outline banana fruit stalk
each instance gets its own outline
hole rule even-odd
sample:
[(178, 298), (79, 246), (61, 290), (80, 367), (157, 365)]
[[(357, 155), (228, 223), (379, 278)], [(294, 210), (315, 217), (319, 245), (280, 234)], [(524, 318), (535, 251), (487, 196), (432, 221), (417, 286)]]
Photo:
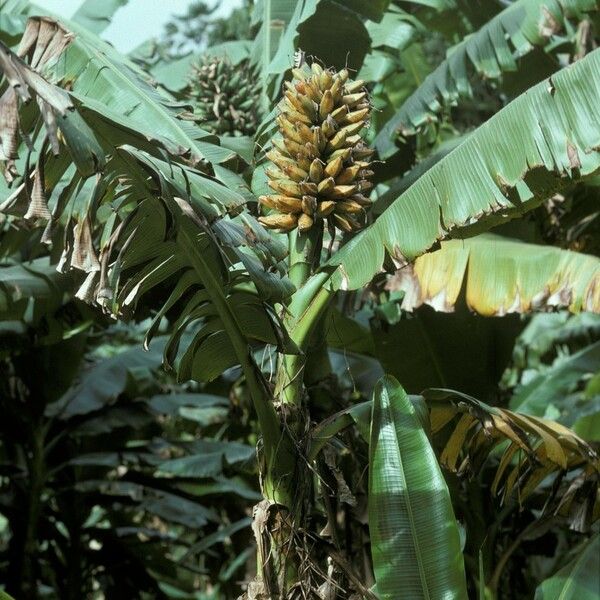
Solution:
[(370, 179), (374, 173), (369, 169), (369, 160), (373, 151), (365, 146), (360, 135), (368, 123), (371, 107), (363, 81), (350, 81), (348, 71), (333, 72), (313, 62), (310, 67), (292, 69), (293, 81), (285, 83), (284, 97), (279, 106), (278, 124), (280, 135), (272, 139), (273, 147), (266, 155), (275, 168), (267, 168), (268, 184), (274, 193), (260, 197), (259, 202), (269, 213), (258, 218), (265, 227), (285, 232), (298, 228), (301, 233), (326, 220), (330, 228), (336, 227), (347, 232), (356, 231), (364, 225), (366, 210), (371, 203), (364, 193), (373, 187)]
[(260, 121), (258, 110), (260, 103), (260, 89), (257, 78), (252, 72), (246, 61), (234, 66), (228, 60), (208, 57), (193, 65), (189, 85), (189, 94), (194, 103), (194, 110), (202, 127), (211, 132), (220, 135), (241, 136), (245, 135), (253, 136)]

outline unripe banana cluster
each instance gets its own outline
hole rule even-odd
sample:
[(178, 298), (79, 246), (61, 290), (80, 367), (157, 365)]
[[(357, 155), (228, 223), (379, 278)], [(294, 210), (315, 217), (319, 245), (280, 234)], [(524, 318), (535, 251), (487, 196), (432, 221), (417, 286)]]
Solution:
[(314, 63), (309, 67), (293, 69), (293, 82), (287, 82), (277, 121), (281, 135), (272, 140), (274, 146), (266, 155), (274, 166), (267, 169), (268, 185), (276, 194), (260, 196), (259, 201), (264, 208), (270, 209), (269, 214), (258, 218), (265, 227), (286, 232), (298, 228), (300, 232), (306, 232), (321, 220), (327, 220), (328, 224), (348, 232), (360, 229), (364, 222), (365, 210), (371, 203), (364, 193), (371, 189), (369, 159), (373, 151), (365, 146), (360, 135), (370, 116), (371, 108), (363, 81), (350, 81), (347, 69), (335, 73)]
[(190, 92), (195, 104), (195, 113), (199, 116), (202, 127), (212, 133), (234, 136), (248, 135), (253, 136), (256, 132), (259, 121), (258, 107), (260, 106), (260, 89), (257, 77), (252, 77), (252, 71), (246, 62), (234, 66), (227, 60), (209, 57), (193, 66), (190, 81)]

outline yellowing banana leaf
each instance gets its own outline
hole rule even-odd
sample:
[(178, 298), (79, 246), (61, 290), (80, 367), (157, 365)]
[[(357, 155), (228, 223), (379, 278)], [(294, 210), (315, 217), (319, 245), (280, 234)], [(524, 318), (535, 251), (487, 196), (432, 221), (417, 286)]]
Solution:
[(378, 382), (373, 395), (369, 469), (369, 524), (372, 556), (379, 597), (383, 600), (396, 600), (400, 598), (457, 599), (466, 600), (467, 596), (464, 568), (458, 528), (454, 515), (447, 486), (428, 438), (419, 421), (411, 401), (397, 381), (387, 376)]
[(324, 268), (333, 268), (330, 285), (334, 289), (359, 289), (382, 269), (387, 254), (398, 268), (413, 260), (444, 238), (471, 236), (532, 209), (563, 186), (565, 180), (589, 176), (597, 172), (600, 166), (600, 49), (595, 51), (527, 91), (494, 116), (430, 169), (392, 203), (373, 224), (339, 250)]
[(490, 235), (483, 235), (471, 239), (442, 242), (440, 250), (419, 257), (414, 264), (400, 269), (388, 282), (389, 289), (405, 291), (402, 308), (411, 311), (425, 303), (440, 311), (449, 312), (453, 310), (462, 289), (466, 288), (466, 302), (471, 310), (487, 316), (521, 313), (544, 309), (567, 308), (572, 312), (588, 311), (600, 313), (600, 259), (570, 251), (516, 241)]
[(473, 95), (469, 79), (475, 74), (488, 80), (501, 78), (503, 72), (518, 70), (518, 60), (537, 47), (546, 45), (564, 31), (568, 19), (572, 17), (583, 18), (587, 12), (599, 10), (598, 0), (517, 0), (493, 18), (478, 31), (450, 50), (449, 55), (425, 80), (405, 102), (393, 118), (386, 124), (378, 135), (375, 142), (381, 158), (387, 158), (396, 152), (395, 139), (399, 134), (414, 134), (418, 128), (435, 119), (436, 115), (446, 106), (455, 104), (459, 98)]
[(552, 475), (562, 476), (568, 472), (576, 475), (562, 491), (556, 487), (548, 504), (556, 513), (569, 517), (573, 528), (584, 531), (600, 516), (600, 503), (597, 493), (600, 482), (600, 459), (594, 449), (567, 427), (553, 421), (487, 405), (465, 394), (443, 389), (432, 389), (422, 392), (430, 409), (431, 434), (435, 435), (444, 430), (450, 433), (440, 458), (442, 465), (461, 474), (477, 472), (490, 455), (501, 443), (505, 442), (492, 486), (492, 493), (500, 493), (504, 502), (514, 493), (520, 503), (531, 495), (544, 479)]

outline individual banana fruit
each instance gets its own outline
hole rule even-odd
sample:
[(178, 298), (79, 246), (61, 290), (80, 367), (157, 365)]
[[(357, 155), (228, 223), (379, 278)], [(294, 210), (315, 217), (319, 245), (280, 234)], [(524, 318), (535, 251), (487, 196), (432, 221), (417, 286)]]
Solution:
[(373, 173), (369, 168), (369, 159), (373, 152), (363, 142), (360, 134), (368, 123), (371, 107), (363, 81), (350, 81), (347, 69), (337, 72), (323, 68), (314, 61), (310, 67), (306, 65), (292, 70), (293, 80), (285, 83), (284, 97), (279, 106), (278, 124), (280, 135), (272, 139), (273, 147), (266, 155), (275, 167), (267, 169), (268, 185), (275, 193), (258, 198), (263, 208), (269, 209), (268, 215), (259, 218), (265, 227), (285, 232), (298, 228), (300, 232), (306, 232), (322, 220), (327, 220), (328, 224), (348, 232), (360, 229), (365, 221), (365, 212), (370, 203), (364, 192), (372, 187), (370, 179)]
[(202, 127), (208, 131), (219, 135), (240, 136), (254, 136), (259, 123), (260, 89), (257, 78), (246, 61), (235, 65), (224, 59), (209, 57), (203, 59), (192, 67), (189, 85), (189, 93), (194, 105), (194, 110)]

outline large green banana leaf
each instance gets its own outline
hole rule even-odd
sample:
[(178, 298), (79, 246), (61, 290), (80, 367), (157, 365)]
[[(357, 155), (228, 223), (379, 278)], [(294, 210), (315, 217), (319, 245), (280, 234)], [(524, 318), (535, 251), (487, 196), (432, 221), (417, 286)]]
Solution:
[(425, 432), (419, 422), (412, 404), (399, 383), (393, 377), (384, 377), (376, 386), (373, 397), (369, 469), (369, 525), (372, 555), (378, 593), (383, 600), (412, 599), (442, 600), (457, 599), (466, 600), (467, 596), (463, 561), (458, 527), (453, 511), (447, 486)]
[(453, 310), (461, 290), (466, 286), (466, 301), (471, 310), (487, 316), (502, 315), (514, 312), (523, 313), (546, 308), (567, 308), (573, 312), (586, 311), (600, 312), (600, 258), (557, 248), (524, 243), (490, 235), (484, 235), (464, 240), (444, 241), (440, 250), (419, 257), (415, 263), (399, 270), (388, 284), (389, 288), (406, 292), (402, 307), (410, 311), (423, 304), (428, 304), (437, 310), (448, 312)]
[[(82, 93), (75, 97), (49, 83), (0, 45), (0, 64), (21, 94), (39, 96), (51, 144), (37, 139), (32, 191), (24, 179), (3, 208), (18, 211), (21, 195), (30, 208), (24, 216), (48, 222), (44, 236), (62, 245), (60, 231), (64, 231), (66, 241), (60, 267), (83, 270), (88, 274), (77, 294), (81, 299), (96, 301), (117, 316), (131, 309), (145, 293), (152, 291), (164, 304), (151, 327), (148, 340), (154, 335), (163, 316), (178, 302), (184, 302), (164, 357), (169, 365), (176, 362), (181, 335), (192, 328), (196, 336), (176, 365), (182, 377), (210, 380), (230, 366), (241, 363), (268, 430), (276, 430), (274, 408), (264, 399), (269, 394), (250, 352), (250, 345), (272, 343), (286, 345), (272, 303), (290, 294), (292, 286), (277, 273), (277, 265), (287, 251), (249, 215), (228, 216), (245, 201), (241, 194), (222, 185), (210, 176), (211, 164), (203, 159), (201, 172), (188, 164), (198, 162), (196, 151), (204, 132), (195, 133), (192, 124), (184, 130), (163, 105), (160, 93), (142, 82), (132, 87), (120, 87), (124, 72), (110, 65), (104, 52), (89, 72), (103, 73), (100, 101)], [(39, 28), (43, 25), (59, 47), (66, 40), (67, 50), (79, 47), (61, 37), (65, 32), (54, 21), (33, 20), (22, 44), (31, 61), (38, 64), (40, 53), (48, 55), (45, 35), (37, 46)], [(166, 125), (188, 148), (162, 137), (150, 136), (143, 131), (155, 129), (154, 121), (164, 116)], [(88, 80), (88, 70), (77, 71), (80, 91), (91, 94), (97, 83)], [(222, 148), (206, 143), (201, 149), (213, 149), (204, 155), (220, 163)], [(73, 160), (63, 152), (54, 157), (50, 151), (62, 138)], [(131, 114), (120, 115), (104, 108), (114, 102), (115, 106)], [(84, 177), (104, 164), (103, 173), (94, 179)], [(89, 168), (79, 168), (83, 155), (88, 157)], [(65, 128), (66, 118), (75, 120), (76, 127)], [(137, 121), (143, 113), (149, 122), (142, 126)], [(57, 121), (62, 137), (53, 130)], [(16, 113), (17, 97), (11, 99)], [(56, 184), (64, 177), (67, 183)], [(83, 108), (76, 110), (77, 100)]]
[(469, 80), (472, 71), (488, 80), (501, 78), (503, 72), (517, 70), (522, 57), (536, 47), (545, 45), (561, 31), (569, 17), (582, 18), (585, 14), (599, 9), (598, 0), (517, 0), (489, 21), (486, 25), (451, 49), (448, 58), (439, 65), (404, 103), (400, 109), (379, 133), (375, 142), (381, 158), (387, 158), (396, 151), (395, 140), (399, 133), (410, 134), (429, 121), (434, 120), (443, 107), (456, 102), (462, 96), (470, 96), (472, 92)]
[(153, 86), (146, 75), (131, 61), (81, 26), (70, 22), (66, 28), (61, 22), (47, 17), (33, 17), (29, 20), (19, 48), (19, 56), (29, 56), (29, 64), (34, 68), (41, 71), (51, 82), (70, 87), (71, 94), (87, 109), (95, 110), (107, 119), (138, 132), (151, 141), (157, 140), (168, 146), (172, 154), (180, 155), (195, 163), (203, 160), (222, 162), (233, 157), (234, 152), (214, 145), (217, 139), (185, 118), (185, 106), (178, 103), (165, 91)]
[(463, 237), (477, 233), (532, 209), (562, 186), (567, 179), (590, 176), (598, 171), (600, 163), (600, 49), (526, 92), (493, 117), (430, 169), (392, 203), (373, 224), (338, 251), (325, 267), (334, 267), (331, 279), (332, 289), (359, 289), (383, 268), (386, 251), (398, 268), (411, 261), (448, 236)]
[(566, 566), (553, 576), (542, 583), (537, 589), (535, 595), (535, 600), (596, 600), (600, 592), (600, 534), (595, 534), (583, 547), (577, 556)]

